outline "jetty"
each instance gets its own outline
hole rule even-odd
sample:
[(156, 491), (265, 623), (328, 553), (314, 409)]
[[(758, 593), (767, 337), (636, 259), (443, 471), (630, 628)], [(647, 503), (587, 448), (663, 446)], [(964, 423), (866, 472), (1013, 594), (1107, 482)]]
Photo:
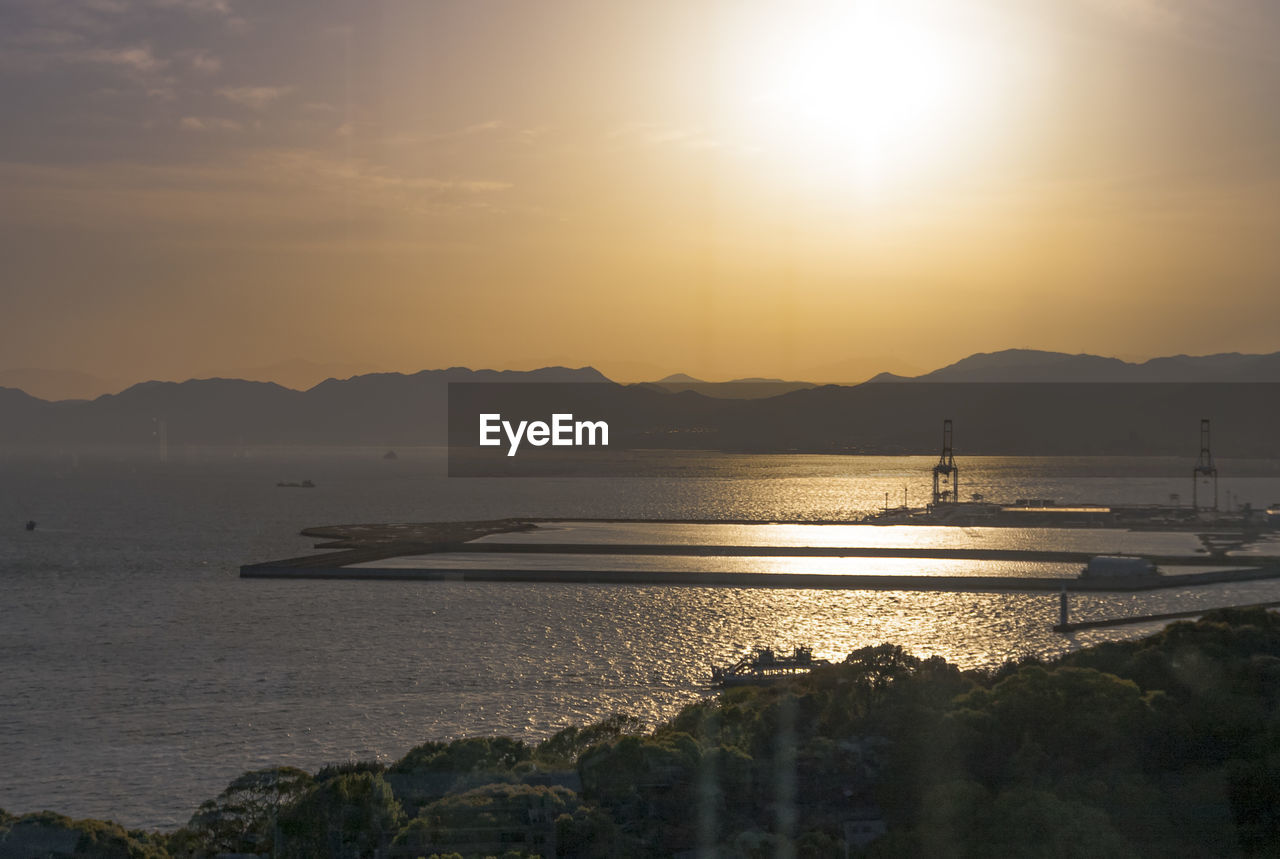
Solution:
[[(981, 529), (936, 529), (955, 535), (934, 545), (895, 545), (883, 529), (825, 521), (556, 519), (523, 519), (383, 525), (370, 524), (311, 527), (301, 533), (321, 539), (318, 554), (245, 565), (239, 570), (242, 578), (387, 581), (434, 581), (648, 585), (703, 587), (978, 592), (1139, 591), (1280, 578), (1280, 555), (1256, 554), (1256, 547), (1240, 544), (1235, 552), (1210, 555), (1192, 534), (1175, 537), (1177, 552), (1167, 535), (1135, 533), (1127, 541), (1143, 540), (1167, 550), (1140, 553), (1163, 570), (1183, 569), (1175, 573), (1079, 577), (1080, 570), (1101, 553), (1108, 531), (1075, 535), (1080, 548), (1048, 550), (981, 546), (992, 534)], [(909, 567), (941, 564), (942, 573), (864, 572), (878, 566)], [(1010, 573), (995, 576), (982, 571), (995, 566)], [(962, 574), (947, 574), (948, 565), (964, 569)], [(1052, 576), (1036, 571), (1052, 564)]]
[[(1061, 622), (1053, 627), (1054, 631), (1062, 633), (1071, 633), (1082, 630), (1117, 627), (1152, 622), (1197, 618), (1220, 607), (1215, 606), (1189, 610), (1146, 614), (1072, 622)], [(1270, 601), (1232, 607), (1241, 609), (1258, 608), (1274, 608), (1280, 605), (1280, 601)]]

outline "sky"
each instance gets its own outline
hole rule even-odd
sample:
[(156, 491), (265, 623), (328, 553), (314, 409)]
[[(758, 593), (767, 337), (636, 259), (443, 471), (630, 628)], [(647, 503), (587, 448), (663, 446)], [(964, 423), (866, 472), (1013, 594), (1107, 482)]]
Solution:
[(924, 372), (975, 352), (1017, 347), (1120, 356), (1280, 351), (1280, 3), (1258, 0), (653, 0), (523, 2), (399, 0), (9, 0), (0, 7), (0, 283), (0, 368), (49, 367), (132, 381), (220, 374), (297, 359), (355, 371), (591, 364), (624, 381), (682, 372), (710, 380), (754, 376), (854, 382), (880, 371)]

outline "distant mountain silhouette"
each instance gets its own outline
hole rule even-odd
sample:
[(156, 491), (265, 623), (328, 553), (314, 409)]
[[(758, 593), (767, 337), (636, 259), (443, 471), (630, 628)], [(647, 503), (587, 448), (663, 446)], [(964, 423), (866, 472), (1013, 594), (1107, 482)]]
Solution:
[(70, 370), (55, 370), (39, 368), (14, 368), (0, 371), (0, 387), (19, 389), (35, 397), (50, 401), (77, 399), (92, 399), (104, 394), (118, 391), (125, 387), (124, 383), (108, 380), (87, 373)]
[(756, 384), (760, 383), (781, 384), (796, 384), (811, 385), (807, 382), (794, 382), (778, 378), (748, 377), (732, 379), (727, 382), (712, 382), (694, 377), (684, 373), (676, 373), (665, 377), (654, 383), (659, 385), (678, 384)]
[(690, 391), (709, 397), (724, 399), (756, 399), (774, 397), (790, 391), (813, 387), (813, 383), (801, 381), (787, 381), (779, 379), (755, 378), (746, 378), (736, 379), (726, 382), (709, 382), (698, 379), (680, 372), (648, 385), (675, 393)]
[(92, 401), (45, 402), (13, 389), (0, 389), (0, 441), (149, 443), (155, 440), (160, 420), (165, 422), (168, 437), (172, 443), (227, 444), (440, 444), (445, 440), (444, 420), (449, 382), (609, 382), (593, 368), (550, 367), (527, 372), (478, 370), (456, 367), (410, 374), (384, 373), (323, 382), (307, 391), (296, 391), (274, 383), (227, 379), (189, 380), (181, 383), (149, 381)]
[(0, 387), (0, 405), (10, 408), (38, 408), (50, 403), (32, 396), (24, 391), (10, 387)]
[(1202, 381), (1270, 382), (1280, 381), (1280, 353), (1257, 355), (1234, 353), (1222, 353), (1213, 355), (1196, 357), (1183, 355), (1152, 359), (1139, 366), (1152, 376), (1142, 381)]
[(840, 360), (802, 369), (795, 375), (822, 384), (836, 384), (845, 385), (860, 384), (870, 379), (885, 368), (892, 368), (898, 375), (909, 376), (926, 372), (927, 368), (903, 360), (896, 356), (856, 355)]
[(978, 353), (955, 363), (919, 377), (916, 381), (945, 382), (1072, 382), (1099, 383), (1115, 381), (1139, 381), (1126, 377), (1133, 366), (1119, 359), (1031, 350), (1012, 349), (994, 353)]
[(905, 377), (884, 373), (872, 378), (871, 382), (952, 382), (1161, 383), (1194, 382), (1280, 382), (1280, 353), (1253, 355), (1230, 353), (1202, 356), (1177, 356), (1152, 359), (1142, 363), (1131, 363), (1116, 358), (1021, 349), (1012, 349), (991, 353), (977, 353), (947, 366), (916, 377)]
[(256, 367), (223, 368), (201, 372), (195, 378), (233, 378), (253, 381), (274, 382), (282, 386), (296, 390), (306, 390), (330, 378), (346, 378), (374, 372), (375, 368), (367, 364), (339, 363), (318, 363), (298, 358)]
[[(273, 383), (222, 379), (142, 383), (92, 401), (47, 402), (15, 389), (0, 388), (0, 442), (155, 444), (162, 420), (170, 444), (286, 444), (369, 445), (385, 448), (446, 443), (450, 382), (502, 382), (591, 383), (562, 396), (551, 388), (517, 384), (514, 404), (540, 420), (559, 410), (598, 420), (593, 408), (607, 409), (616, 447), (864, 453), (936, 453), (940, 420), (954, 418), (958, 453), (1042, 455), (1083, 454), (1195, 455), (1200, 417), (1213, 418), (1219, 456), (1274, 457), (1274, 428), (1280, 421), (1280, 384), (1222, 381), (1223, 376), (1280, 382), (1280, 355), (1179, 357), (1134, 364), (1106, 358), (1016, 351), (973, 356), (928, 376), (896, 384), (881, 382), (847, 386), (760, 382), (617, 385), (592, 368), (551, 367), (527, 372), (453, 368), (408, 374), (386, 373), (328, 380), (302, 392)], [(1110, 384), (1120, 375), (1161, 383)], [(1017, 382), (1028, 377), (1054, 384)]]

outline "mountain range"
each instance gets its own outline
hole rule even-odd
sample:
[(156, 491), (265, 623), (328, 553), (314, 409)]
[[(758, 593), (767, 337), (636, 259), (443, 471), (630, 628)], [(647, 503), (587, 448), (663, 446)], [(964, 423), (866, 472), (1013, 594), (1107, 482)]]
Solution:
[(990, 353), (977, 353), (947, 366), (922, 375), (911, 377), (882, 373), (872, 378), (872, 382), (1102, 383), (1280, 382), (1280, 353), (1260, 354), (1223, 353), (1205, 356), (1180, 355), (1156, 358), (1140, 363), (1129, 362), (1116, 358), (1021, 349), (1012, 349)]
[[(447, 440), (448, 387), (451, 382), (584, 383), (618, 420), (617, 444), (644, 447), (765, 451), (920, 453), (935, 450), (940, 419), (953, 417), (967, 452), (1044, 454), (1083, 453), (1185, 453), (1202, 417), (1212, 417), (1234, 446), (1232, 455), (1274, 456), (1274, 427), (1280, 418), (1280, 384), (1280, 369), (1280, 354), (1159, 358), (1139, 364), (1095, 356), (1014, 350), (973, 356), (917, 378), (879, 376), (860, 386), (819, 386), (752, 379), (720, 384), (720, 392), (700, 392), (705, 383), (690, 377), (622, 387), (592, 368), (551, 367), (532, 371), (472, 370), (460, 367), (407, 374), (382, 373), (327, 380), (303, 392), (272, 383), (232, 379), (147, 382), (92, 400), (48, 402), (11, 388), (0, 388), (0, 443), (155, 443), (162, 426), (170, 444), (309, 444), (392, 445), (443, 444)], [(532, 387), (524, 397), (531, 414), (559, 409)], [(799, 386), (762, 395), (761, 385)], [(726, 392), (735, 385), (745, 388), (738, 396)]]
[(410, 374), (386, 373), (327, 380), (303, 392), (272, 383), (218, 378), (180, 382), (147, 381), (91, 401), (42, 401), (15, 389), (0, 388), (0, 442), (50, 442), (153, 443), (163, 422), (167, 438), (174, 443), (217, 444), (442, 444), (448, 387), (451, 382), (609, 382), (593, 368), (574, 369), (553, 367), (530, 371), (473, 370), (456, 367)]
[[(989, 353), (976, 353), (947, 366), (912, 376), (883, 372), (868, 379), (874, 382), (1139, 382), (1280, 381), (1280, 353), (1264, 354), (1225, 353), (1205, 356), (1173, 355), (1135, 363), (1107, 357), (1023, 349), (1011, 349)], [(123, 392), (129, 384), (79, 371), (38, 368), (0, 369), (0, 388), (14, 388), (42, 400), (94, 399), (102, 395)], [(303, 392), (331, 379), (347, 379), (360, 375), (389, 375), (358, 364), (321, 363), (295, 359), (264, 366), (205, 371), (194, 379), (216, 378), (266, 382)], [(736, 398), (768, 396), (829, 383), (856, 384), (831, 368), (803, 380), (751, 377), (716, 383), (683, 373), (673, 373), (650, 383), (673, 391), (694, 390), (709, 396)]]

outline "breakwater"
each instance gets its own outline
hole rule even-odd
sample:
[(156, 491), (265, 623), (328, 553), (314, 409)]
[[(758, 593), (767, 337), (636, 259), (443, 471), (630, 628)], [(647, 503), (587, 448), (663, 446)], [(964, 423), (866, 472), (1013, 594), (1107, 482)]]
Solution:
[[(1085, 564), (1096, 552), (1045, 549), (891, 546), (736, 544), (693, 542), (619, 543), (563, 540), (555, 529), (539, 532), (534, 519), (479, 522), (342, 526), (308, 529), (304, 533), (330, 541), (320, 545), (340, 551), (242, 566), (239, 574), (245, 578), (602, 584), (696, 587), (983, 592), (1041, 592), (1046, 591), (1103, 592), (1142, 591), (1280, 578), (1280, 558), (1255, 556), (1209, 558), (1202, 554), (1145, 554), (1161, 568), (1203, 567), (1210, 563), (1234, 567), (1164, 575), (1081, 579), (1063, 576), (1005, 575), (886, 574), (732, 569), (734, 560), (797, 558), (909, 559), (999, 563), (1006, 570), (1019, 564)], [(642, 558), (701, 558), (699, 569), (664, 569), (638, 560)], [(635, 520), (611, 520), (626, 524), (657, 527), (708, 524), (688, 521), (639, 522)], [(771, 527), (805, 523), (743, 522), (734, 524)], [(637, 558), (636, 569), (617, 559)], [(555, 555), (571, 558), (557, 569)], [(532, 565), (524, 561), (543, 555), (544, 562)], [(527, 540), (530, 530), (547, 539)], [(727, 559), (723, 570), (714, 567), (719, 558)]]
[(881, 590), (973, 592), (1057, 592), (1065, 586), (1070, 592), (1102, 592), (1137, 591), (1280, 578), (1280, 566), (1132, 579), (1087, 580), (1041, 577), (991, 576), (860, 575), (787, 573), (630, 571), (486, 569), (411, 569), (369, 566), (355, 567), (327, 564), (318, 558), (319, 563), (282, 565), (271, 563), (242, 566), (240, 574), (243, 578), (342, 580), (446, 581), (650, 585), (698, 587)]

